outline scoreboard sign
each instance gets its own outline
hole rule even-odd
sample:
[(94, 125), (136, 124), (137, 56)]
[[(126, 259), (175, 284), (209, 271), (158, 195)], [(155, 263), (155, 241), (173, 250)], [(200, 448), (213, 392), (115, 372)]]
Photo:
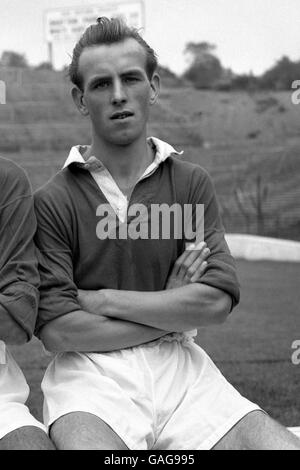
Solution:
[(103, 16), (110, 17), (119, 17), (125, 20), (128, 25), (137, 28), (144, 28), (144, 5), (143, 0), (127, 0), (123, 1), (117, 0), (109, 0), (107, 1), (101, 1), (98, 5), (72, 7), (49, 10), (45, 13), (45, 29), (46, 39), (48, 43), (61, 42), (65, 42), (69, 41), (76, 42), (88, 26), (96, 22), (97, 18)]

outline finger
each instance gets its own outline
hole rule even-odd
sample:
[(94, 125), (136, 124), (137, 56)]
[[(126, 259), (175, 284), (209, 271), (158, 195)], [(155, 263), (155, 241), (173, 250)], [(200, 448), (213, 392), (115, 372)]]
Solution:
[(202, 240), (197, 243), (191, 243), (193, 244), (186, 243), (186, 247), (185, 251), (190, 251), (199, 250), (203, 248), (203, 246), (207, 246), (206, 242)]
[(181, 264), (180, 270), (182, 271), (185, 276), (186, 274), (194, 263), (199, 257), (202, 257), (201, 259), (205, 259), (205, 256), (203, 257), (203, 253), (207, 246), (205, 242), (202, 242), (197, 245), (194, 250), (189, 251), (188, 255)]
[(192, 250), (196, 250), (200, 249), (203, 244), (207, 245), (205, 244), (207, 243), (203, 240), (200, 240), (197, 244), (196, 242), (192, 243), (186, 242), (185, 245), (185, 250), (188, 251)]
[(185, 251), (186, 255), (184, 262), (186, 262), (187, 266), (189, 266), (197, 259), (200, 254), (207, 246), (208, 245), (204, 242), (201, 242), (196, 245), (193, 245), (193, 248), (190, 247)]
[(200, 253), (207, 245), (205, 242), (202, 241), (197, 244), (193, 243), (188, 245), (186, 249), (182, 254), (176, 261), (173, 268), (171, 275), (174, 276), (178, 276), (182, 280), (186, 274), (187, 269), (192, 265), (199, 255)]
[(171, 276), (176, 276), (178, 275), (183, 263), (184, 263), (189, 253), (186, 251), (184, 251), (177, 259), (174, 264), (171, 274)]
[(193, 283), (199, 280), (204, 273), (208, 265), (207, 261), (204, 261), (199, 268), (191, 278), (190, 277), (190, 282)]
[[(186, 264), (187, 266), (191, 264), (191, 262), (187, 262), (187, 260), (191, 253), (192, 253), (194, 257), (193, 262), (197, 255), (197, 250), (195, 253), (194, 248), (199, 247), (200, 249), (200, 244), (197, 245), (193, 244), (189, 244), (187, 248), (178, 258), (174, 264), (171, 275), (178, 275), (179, 271), (182, 270), (182, 266)], [(186, 270), (184, 267), (183, 272), (181, 272), (181, 276), (183, 276)]]
[(189, 251), (195, 249), (195, 245), (196, 247), (195, 243), (190, 243), (186, 242), (185, 245), (185, 251)]
[(195, 260), (191, 266), (187, 269), (186, 274), (190, 279), (194, 274), (198, 273), (197, 272), (200, 268), (203, 262), (206, 261), (210, 254), (210, 252), (209, 248), (204, 248), (206, 249), (202, 250), (198, 257)]

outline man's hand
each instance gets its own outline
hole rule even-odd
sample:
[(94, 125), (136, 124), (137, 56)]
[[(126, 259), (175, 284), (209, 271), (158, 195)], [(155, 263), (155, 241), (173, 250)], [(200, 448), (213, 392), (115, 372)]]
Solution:
[(199, 280), (204, 273), (207, 266), (207, 262), (206, 260), (210, 254), (210, 251), (207, 247), (206, 242), (201, 242), (197, 245), (189, 245), (180, 257), (176, 261), (167, 282), (166, 289), (172, 289), (184, 286), (185, 285), (193, 283)]

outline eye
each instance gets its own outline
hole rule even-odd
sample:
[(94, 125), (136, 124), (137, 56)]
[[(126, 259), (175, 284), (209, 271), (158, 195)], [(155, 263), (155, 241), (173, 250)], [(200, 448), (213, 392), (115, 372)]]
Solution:
[(135, 76), (128, 76), (124, 78), (124, 82), (127, 83), (134, 83), (140, 80), (139, 79), (139, 78)]
[(102, 89), (106, 88), (110, 85), (110, 81), (108, 80), (102, 80), (98, 82), (97, 82), (94, 87), (94, 89)]

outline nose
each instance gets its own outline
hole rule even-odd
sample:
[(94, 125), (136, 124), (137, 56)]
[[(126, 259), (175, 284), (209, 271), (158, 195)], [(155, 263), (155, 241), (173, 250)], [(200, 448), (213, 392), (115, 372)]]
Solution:
[(127, 101), (127, 99), (123, 84), (122, 83), (120, 80), (118, 80), (114, 82), (111, 100), (111, 103), (116, 106), (123, 104)]

